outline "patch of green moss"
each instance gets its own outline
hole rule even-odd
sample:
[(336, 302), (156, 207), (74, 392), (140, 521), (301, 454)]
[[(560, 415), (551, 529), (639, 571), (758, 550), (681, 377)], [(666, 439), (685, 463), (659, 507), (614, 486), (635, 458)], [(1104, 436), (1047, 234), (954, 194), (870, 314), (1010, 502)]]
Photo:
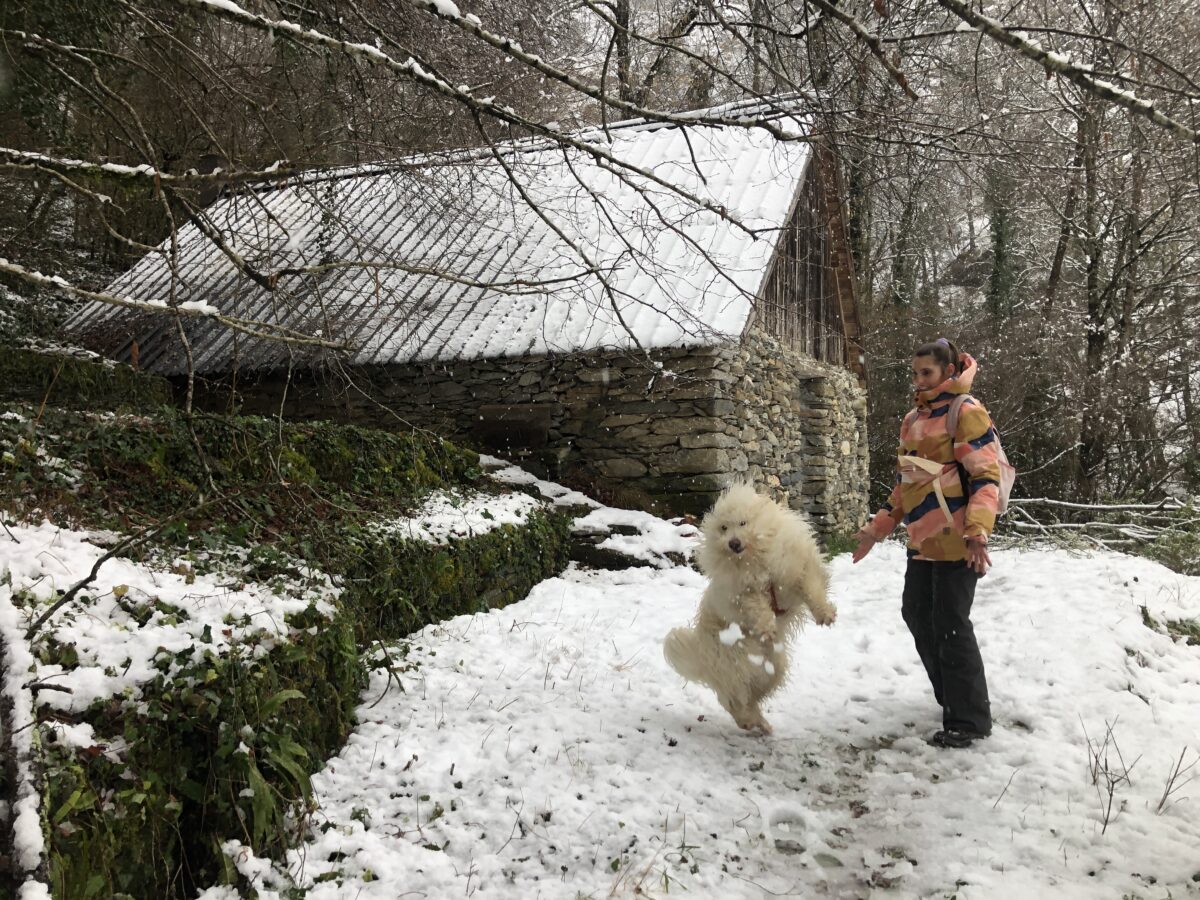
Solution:
[(1175, 639), (1184, 641), (1189, 645), (1200, 645), (1200, 617), (1191, 619), (1183, 619), (1167, 620), (1165, 624), (1167, 632), (1172, 635)]
[(1184, 619), (1166, 619), (1161, 622), (1152, 615), (1147, 606), (1143, 605), (1140, 608), (1143, 624), (1152, 630), (1164, 632), (1177, 641), (1183, 641), (1189, 645), (1200, 645), (1200, 618)]
[(520, 527), (506, 524), (486, 533), (440, 545), (368, 535), (347, 535), (343, 598), (360, 608), (359, 631), (360, 640), (395, 639), (416, 631), (433, 621), (500, 607), (524, 598), (535, 584), (564, 570), (569, 556), (569, 518), (556, 511), (534, 511)]
[(149, 411), (170, 404), (172, 396), (171, 385), (164, 379), (137, 371), (126, 365), (106, 362), (33, 348), (7, 346), (0, 355), (0, 402), (22, 402), (75, 409)]

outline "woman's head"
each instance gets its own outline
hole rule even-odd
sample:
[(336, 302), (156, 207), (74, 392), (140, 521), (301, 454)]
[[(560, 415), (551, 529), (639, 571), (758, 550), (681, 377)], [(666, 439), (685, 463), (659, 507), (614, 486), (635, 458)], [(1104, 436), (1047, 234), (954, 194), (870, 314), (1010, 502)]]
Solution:
[(945, 338), (940, 338), (935, 341), (920, 345), (914, 353), (912, 360), (913, 382), (918, 391), (930, 390), (949, 378), (960, 374), (960, 354), (956, 346)]

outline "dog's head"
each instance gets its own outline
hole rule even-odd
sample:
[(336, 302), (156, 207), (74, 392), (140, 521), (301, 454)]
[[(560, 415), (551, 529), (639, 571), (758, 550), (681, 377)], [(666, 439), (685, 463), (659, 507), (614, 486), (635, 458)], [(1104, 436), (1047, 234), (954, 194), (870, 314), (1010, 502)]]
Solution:
[(745, 564), (761, 554), (775, 529), (777, 509), (773, 501), (757, 493), (750, 484), (738, 483), (725, 490), (703, 520), (701, 526), (704, 543), (698, 557), (701, 567), (710, 574), (723, 566)]

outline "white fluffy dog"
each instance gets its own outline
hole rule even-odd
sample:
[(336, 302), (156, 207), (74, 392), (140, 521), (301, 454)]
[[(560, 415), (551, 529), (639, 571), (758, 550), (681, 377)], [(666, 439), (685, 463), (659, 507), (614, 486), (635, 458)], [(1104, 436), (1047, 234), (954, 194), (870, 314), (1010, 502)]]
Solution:
[(669, 664), (686, 679), (712, 687), (722, 706), (742, 729), (772, 732), (759, 705), (783, 683), (787, 670), (787, 645), (807, 615), (820, 625), (833, 624), (837, 609), (827, 600), (828, 572), (807, 519), (759, 494), (748, 484), (734, 484), (723, 493), (701, 524), (703, 542), (695, 557), (710, 582), (703, 595), (693, 627), (673, 629), (664, 640), (664, 654)]

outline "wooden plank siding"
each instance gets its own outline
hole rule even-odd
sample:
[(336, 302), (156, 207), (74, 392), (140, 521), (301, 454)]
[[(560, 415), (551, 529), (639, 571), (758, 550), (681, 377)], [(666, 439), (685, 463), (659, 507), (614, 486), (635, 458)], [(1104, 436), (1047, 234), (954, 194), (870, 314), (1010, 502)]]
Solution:
[(832, 151), (825, 144), (818, 144), (803, 177), (756, 305), (755, 320), (763, 330), (820, 361), (849, 368), (865, 387), (865, 371), (852, 258), (849, 246), (840, 178)]

